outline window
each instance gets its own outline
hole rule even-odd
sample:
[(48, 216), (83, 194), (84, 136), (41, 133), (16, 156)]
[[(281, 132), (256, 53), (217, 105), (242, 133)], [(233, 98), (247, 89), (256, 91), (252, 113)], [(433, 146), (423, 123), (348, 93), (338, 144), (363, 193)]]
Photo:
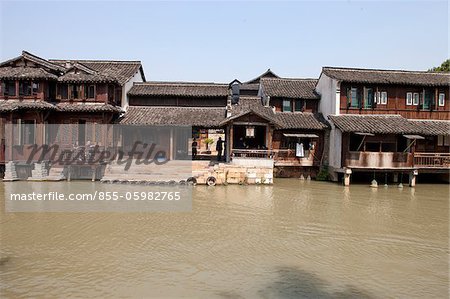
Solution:
[(39, 89), (39, 83), (37, 83), (33, 82), (32, 85), (32, 94), (35, 95), (38, 93)]
[(348, 91), (347, 99), (348, 101), (348, 106), (354, 108), (359, 108), (359, 96), (358, 89), (356, 88), (350, 88)]
[(303, 100), (297, 99), (296, 99), (294, 103), (294, 110), (295, 112), (299, 112), (303, 111), (304, 107), (304, 103), (305, 104)]
[(19, 96), (30, 96), (32, 93), (32, 86), (30, 81), (19, 81)]
[(421, 107), (425, 110), (427, 110), (431, 108), (431, 105), (434, 101), (434, 96), (433, 92), (427, 91), (426, 89), (423, 103), (423, 107)]
[(438, 105), (441, 106), (445, 106), (445, 94), (443, 93), (439, 93), (439, 98)]
[(283, 100), (283, 104), (282, 111), (285, 112), (292, 112), (291, 105), (291, 101), (289, 100)]
[(413, 101), (413, 94), (409, 92), (406, 94), (406, 105), (412, 105)]
[(379, 104), (381, 104), (381, 94), (378, 90), (376, 93), (375, 91), (375, 96), (374, 103)]
[(20, 137), (21, 145), (28, 144), (34, 144), (35, 142), (35, 121), (33, 120), (23, 120), (19, 122), (20, 128)]
[(69, 85), (69, 93), (70, 99), (80, 99), (81, 97), (81, 86), (79, 85)]
[(450, 136), (439, 135), (438, 138), (438, 146), (449, 146), (450, 144)]
[(114, 98), (115, 94), (114, 95), (115, 87), (114, 85), (108, 85), (108, 101), (112, 103), (114, 102)]
[(418, 93), (414, 93), (413, 96), (413, 105), (417, 105), (415, 106), (419, 105), (420, 98), (420, 94)]
[(372, 108), (374, 99), (373, 89), (372, 88), (368, 88), (364, 90), (364, 106), (362, 106), (366, 109), (368, 109)]
[(383, 91), (382, 93), (381, 91), (381, 104), (387, 104), (388, 97), (387, 92)]
[(61, 99), (68, 99), (68, 88), (67, 84), (61, 84), (59, 85), (58, 86), (58, 98)]
[(1, 86), (2, 90), (2, 94), (5, 96), (15, 96), (16, 94), (15, 81), (4, 81)]
[(94, 99), (95, 97), (95, 85), (85, 85), (84, 90), (85, 96), (83, 96), (87, 99)]

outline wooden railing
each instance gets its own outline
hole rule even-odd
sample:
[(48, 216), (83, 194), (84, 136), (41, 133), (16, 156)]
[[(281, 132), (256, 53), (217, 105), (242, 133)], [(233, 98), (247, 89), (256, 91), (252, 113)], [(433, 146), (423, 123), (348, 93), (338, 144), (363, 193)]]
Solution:
[(251, 149), (233, 149), (232, 152), (232, 157), (247, 158), (273, 158), (273, 151), (269, 150)]
[(278, 150), (273, 150), (274, 154), (273, 155), (276, 166), (309, 166), (318, 165), (320, 161), (315, 157), (315, 150), (309, 151), (311, 150), (304, 150), (304, 157), (297, 157), (296, 150), (292, 149), (276, 149)]
[(304, 153), (306, 155), (303, 157), (296, 157), (296, 150), (292, 149), (275, 149), (271, 150), (233, 149), (232, 152), (232, 157), (242, 158), (259, 159), (273, 159), (276, 166), (309, 166), (318, 165), (318, 160), (314, 157), (314, 152), (306, 150)]
[(414, 153), (414, 166), (416, 167), (427, 168), (450, 168), (450, 153), (429, 153), (418, 152)]
[(378, 169), (391, 168), (409, 168), (413, 166), (413, 157), (411, 153), (395, 152), (367, 152), (351, 151), (346, 153), (345, 162), (344, 162), (346, 167), (357, 168), (373, 168)]

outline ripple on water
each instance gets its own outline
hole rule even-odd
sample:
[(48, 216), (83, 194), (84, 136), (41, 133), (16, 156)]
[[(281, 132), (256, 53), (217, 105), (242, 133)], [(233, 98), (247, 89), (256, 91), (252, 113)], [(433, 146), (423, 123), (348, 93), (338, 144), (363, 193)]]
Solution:
[[(209, 188), (201, 186), (194, 187), (193, 211), (189, 213), (6, 213), (0, 212), (0, 267), (1, 295), (5, 297), (147, 297), (151, 296), (221, 298), (277, 297), (295, 298), (300, 296), (328, 298), (343, 297), (445, 297), (448, 289), (448, 199), (448, 187), (441, 185), (419, 185), (414, 192), (392, 188), (372, 190), (368, 186), (356, 185), (346, 188), (330, 183), (289, 180), (278, 180), (274, 186), (233, 186)], [(60, 183), (61, 188), (88, 192), (104, 185), (79, 182), (75, 184)]]

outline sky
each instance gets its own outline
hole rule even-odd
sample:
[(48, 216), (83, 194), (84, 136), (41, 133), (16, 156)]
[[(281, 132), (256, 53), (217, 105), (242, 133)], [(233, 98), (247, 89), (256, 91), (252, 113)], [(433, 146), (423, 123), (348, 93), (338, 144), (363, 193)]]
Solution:
[(258, 76), (269, 68), (279, 76), (304, 78), (319, 77), (322, 66), (333, 66), (390, 69), (425, 70), (440, 64), (449, 57), (449, 5), (447, 1), (432, 2), (428, 1), (331, 1), (292, 1), (286, 2), (276, 1), (252, 2), (228, 1), (183, 2), (167, 1), (120, 1), (34, 2), (0, 0), (0, 61), (19, 56), (23, 49), (44, 58), (135, 60), (142, 61), (147, 80), (178, 81), (229, 82), (236, 78), (244, 82)]

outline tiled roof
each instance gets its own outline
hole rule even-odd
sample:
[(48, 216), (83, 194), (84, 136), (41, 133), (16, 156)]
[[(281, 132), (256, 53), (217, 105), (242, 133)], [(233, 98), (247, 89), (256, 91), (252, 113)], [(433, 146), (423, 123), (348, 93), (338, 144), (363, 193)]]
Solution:
[(239, 84), (239, 88), (240, 90), (257, 91), (259, 90), (259, 84), (257, 83), (253, 84), (241, 83), (243, 84)]
[(450, 135), (450, 120), (408, 120), (411, 122), (416, 126), (419, 131), (421, 135), (430, 135), (434, 136), (439, 135)]
[(318, 99), (320, 98), (315, 91), (316, 79), (298, 79), (276, 78), (262, 78), (261, 81), (262, 88), (266, 96), (275, 97), (295, 98), (302, 99)]
[(51, 103), (44, 101), (22, 100), (0, 100), (0, 112), (9, 112), (23, 110), (49, 110), (65, 112), (113, 112), (117, 113), (121, 111), (120, 107), (117, 107), (109, 104), (99, 103)]
[(338, 115), (340, 116), (329, 115), (329, 119), (343, 132), (352, 132), (388, 134), (412, 134), (417, 133), (414, 126), (409, 123), (408, 120), (399, 115)]
[(221, 122), (225, 124), (232, 120), (248, 114), (253, 113), (267, 120), (275, 125), (279, 129), (300, 129), (323, 130), (329, 127), (321, 114), (294, 112), (274, 112), (272, 107), (263, 106), (260, 97), (241, 97), (238, 105), (232, 105), (231, 116)]
[(115, 112), (113, 113), (121, 112), (121, 108), (109, 104), (99, 103), (57, 103), (56, 106), (58, 111), (69, 112)]
[(269, 69), (259, 76), (253, 79), (243, 83), (247, 84), (258, 84), (262, 78), (279, 78), (278, 74), (277, 76), (269, 67)]
[(450, 73), (425, 72), (415, 71), (391, 70), (362, 69), (352, 68), (345, 68), (323, 67), (322, 73), (330, 77), (341, 81), (359, 83), (391, 84), (402, 84), (428, 86), (450, 86)]
[(193, 97), (224, 97), (229, 95), (228, 84), (206, 83), (192, 83), (170, 82), (145, 82), (143, 83), (135, 83), (128, 93), (131, 96), (170, 96)]
[(270, 107), (263, 106), (260, 97), (240, 97), (239, 101), (237, 105), (231, 105), (231, 116), (228, 118), (223, 120), (221, 124), (225, 124), (232, 120), (251, 113), (255, 114), (261, 117), (278, 126), (282, 126), (281, 125), (276, 118), (273, 109)]
[(0, 79), (6, 80), (27, 79), (52, 80), (56, 80), (57, 76), (41, 68), (25, 67), (11, 67), (7, 66), (5, 67), (0, 67)]
[(37, 64), (39, 64), (48, 68), (52, 70), (61, 72), (65, 70), (65, 68), (58, 65), (50, 61), (37, 56), (26, 51), (22, 51), (22, 57), (25, 59), (32, 61)]
[(157, 125), (162, 126), (166, 125), (189, 126), (217, 127), (225, 117), (226, 112), (225, 108), (197, 107), (161, 107), (139, 106), (129, 106), (124, 116), (124, 118), (120, 120), (120, 124), (131, 125)]
[(9, 112), (23, 110), (55, 110), (56, 108), (55, 106), (47, 102), (43, 101), (39, 101), (23, 100), (24, 101), (16, 100), (0, 100), (0, 112)]
[(142, 71), (142, 66), (140, 61), (118, 61), (96, 60), (71, 60), (51, 59), (48, 61), (58, 64), (62, 66), (66, 66), (68, 64), (75, 64), (75, 63), (83, 65), (88, 68), (96, 71), (101, 75), (113, 78), (117, 80), (121, 85), (125, 84), (128, 80), (134, 76), (137, 72)]
[(76, 73), (67, 73), (57, 78), (59, 82), (72, 83), (118, 83), (117, 79), (106, 75), (98, 74)]
[(276, 112), (276, 117), (282, 124), (282, 129), (305, 129), (324, 130), (328, 128), (329, 126), (321, 114), (317, 114), (302, 112), (291, 112), (293, 113), (285, 112)]

